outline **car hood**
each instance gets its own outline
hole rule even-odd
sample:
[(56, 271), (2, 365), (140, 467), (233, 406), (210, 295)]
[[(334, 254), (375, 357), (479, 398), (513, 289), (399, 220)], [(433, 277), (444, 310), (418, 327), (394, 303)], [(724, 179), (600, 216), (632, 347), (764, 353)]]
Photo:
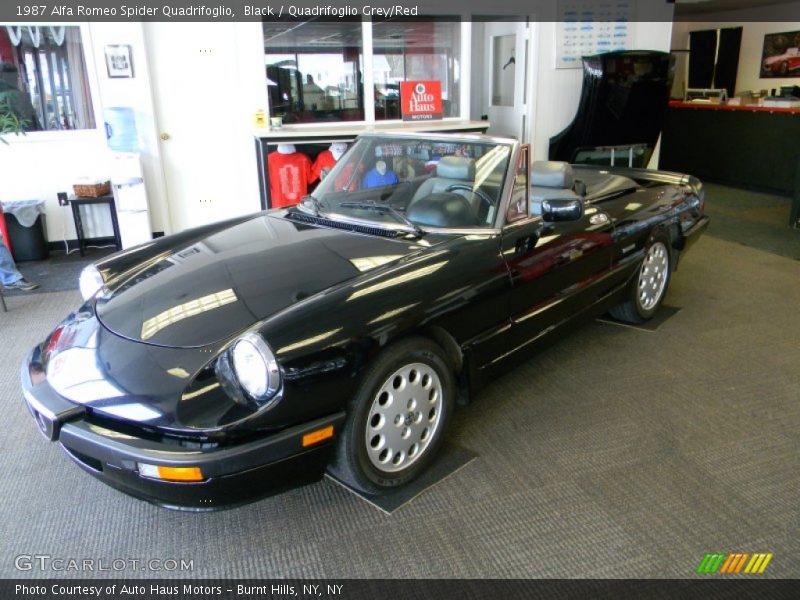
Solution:
[(109, 290), (96, 301), (96, 314), (106, 328), (123, 337), (159, 346), (196, 347), (212, 344), (237, 333), (303, 299), (358, 277), (367, 272), (393, 264), (442, 240), (429, 235), (420, 240), (401, 240), (303, 224), (273, 215), (262, 214), (187, 245), (177, 247)]

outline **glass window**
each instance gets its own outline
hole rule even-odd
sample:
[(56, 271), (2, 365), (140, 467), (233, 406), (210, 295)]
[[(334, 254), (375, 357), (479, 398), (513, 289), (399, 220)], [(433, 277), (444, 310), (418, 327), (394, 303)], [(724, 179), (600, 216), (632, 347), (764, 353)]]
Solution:
[(400, 82), (408, 80), (440, 80), (442, 89), (443, 117), (458, 117), (460, 113), (460, 47), (461, 41), (459, 20), (449, 17), (437, 17), (437, 21), (376, 21), (373, 25), (373, 71), (376, 120), (400, 119)]
[(362, 29), (360, 21), (339, 20), (335, 22), (308, 21), (291, 24), (284, 22), (264, 22), (263, 27), (267, 84), (272, 116), (282, 116), (285, 123), (364, 120), (362, 72)]
[(80, 28), (76, 26), (0, 26), (0, 104), (17, 117), (27, 131), (87, 129), (95, 128), (95, 123), (81, 40)]
[(450, 228), (469, 228), (490, 227), (494, 224), (509, 163), (511, 151), (511, 145), (452, 138), (383, 136), (366, 136), (358, 139), (351, 149), (341, 158), (312, 194), (320, 211), (329, 215), (343, 215), (351, 219), (378, 222), (383, 226), (400, 225), (409, 221), (418, 226)]

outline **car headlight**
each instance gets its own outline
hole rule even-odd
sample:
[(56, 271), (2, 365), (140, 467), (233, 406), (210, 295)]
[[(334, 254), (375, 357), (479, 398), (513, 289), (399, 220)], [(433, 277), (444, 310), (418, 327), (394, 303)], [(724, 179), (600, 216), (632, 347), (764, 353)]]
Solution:
[(261, 336), (255, 333), (247, 333), (237, 340), (231, 348), (231, 361), (235, 375), (239, 383), (246, 393), (260, 404), (274, 396), (278, 391), (280, 384), (280, 371), (275, 357), (268, 345)]
[(84, 301), (85, 301), (92, 297), (102, 288), (105, 283), (98, 269), (93, 265), (89, 265), (83, 269), (79, 277), (79, 288)]

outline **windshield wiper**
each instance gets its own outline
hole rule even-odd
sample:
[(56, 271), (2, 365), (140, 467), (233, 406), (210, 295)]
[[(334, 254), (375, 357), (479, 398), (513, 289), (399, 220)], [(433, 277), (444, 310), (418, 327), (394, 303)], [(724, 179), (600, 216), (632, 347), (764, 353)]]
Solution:
[(301, 209), (310, 207), (313, 212), (314, 216), (318, 217), (323, 214), (322, 205), (318, 199), (312, 195), (307, 195), (303, 197), (298, 205)]
[(369, 202), (358, 202), (350, 201), (348, 202), (343, 202), (339, 205), (344, 208), (351, 208), (373, 210), (377, 210), (383, 212), (387, 212), (393, 216), (399, 221), (411, 228), (419, 238), (425, 235), (425, 231), (405, 215), (390, 205), (388, 204)]

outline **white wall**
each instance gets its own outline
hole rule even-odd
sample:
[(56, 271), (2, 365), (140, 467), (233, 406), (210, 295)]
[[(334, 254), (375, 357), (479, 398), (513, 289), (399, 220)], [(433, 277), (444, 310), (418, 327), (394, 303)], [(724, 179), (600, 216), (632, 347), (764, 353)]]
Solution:
[[(72, 192), (72, 184), (82, 177), (100, 178), (104, 172), (105, 140), (98, 130), (84, 131), (46, 133), (36, 134), (32, 133), (23, 137), (7, 136), (10, 145), (0, 145), (0, 200), (44, 199), (45, 203), (47, 234), (49, 241), (76, 238), (70, 207), (59, 207), (56, 196), (57, 192)], [(91, 231), (99, 230), (101, 235), (110, 235), (110, 226), (106, 234), (107, 219), (101, 214), (93, 212), (86, 222)]]
[[(782, 85), (800, 85), (800, 76), (793, 78), (760, 78), (760, 71), (764, 39), (766, 34), (800, 30), (800, 22), (779, 21), (780, 17), (790, 14), (800, 15), (800, 1), (790, 3), (763, 7), (756, 9), (723, 12), (706, 15), (703, 22), (685, 22), (675, 23), (672, 44), (675, 49), (689, 49), (689, 32), (694, 31), (743, 26), (739, 63), (737, 74), (736, 93), (753, 90), (778, 88)], [(686, 70), (680, 72), (682, 82), (686, 79)]]
[(485, 51), (485, 39), (484, 22), (476, 21), (471, 23), (471, 51), (470, 56), (471, 86), (469, 91), (470, 97), (470, 114), (466, 116), (473, 120), (480, 120), (481, 116), (486, 113), (485, 98), (485, 92), (483, 84), (483, 74), (485, 71), (485, 62), (488, 58)]
[(267, 97), (262, 29), (260, 23), (145, 23), (144, 29), (159, 131), (169, 134), (170, 139), (161, 143), (161, 154), (172, 225), (175, 231), (198, 225), (260, 210), (260, 206), (254, 136), (254, 113), (267, 110)]
[[(60, 192), (72, 193), (72, 184), (84, 177), (107, 178), (110, 155), (105, 139), (103, 123), (103, 107), (124, 106), (134, 108), (151, 212), (151, 226), (154, 231), (170, 231), (157, 143), (149, 78), (140, 23), (94, 23), (80, 25), (88, 78), (95, 110), (96, 130), (32, 132), (24, 136), (7, 136), (10, 145), (0, 145), (0, 200), (43, 199), (45, 204), (48, 241), (76, 238), (70, 207), (59, 207), (56, 194)], [(131, 44), (135, 77), (130, 79), (112, 79), (107, 76), (103, 49), (106, 44)], [(110, 216), (106, 207), (85, 207), (84, 226), (89, 237), (112, 235)]]
[[(90, 27), (93, 54), (97, 70), (100, 103), (103, 108), (120, 107), (133, 108), (135, 115), (138, 143), (142, 159), (143, 171), (150, 208), (150, 216), (152, 231), (172, 232), (167, 205), (167, 201), (162, 170), (157, 125), (154, 108), (150, 74), (145, 47), (142, 23), (92, 23)], [(134, 78), (109, 78), (105, 64), (105, 46), (114, 44), (131, 45)]]

